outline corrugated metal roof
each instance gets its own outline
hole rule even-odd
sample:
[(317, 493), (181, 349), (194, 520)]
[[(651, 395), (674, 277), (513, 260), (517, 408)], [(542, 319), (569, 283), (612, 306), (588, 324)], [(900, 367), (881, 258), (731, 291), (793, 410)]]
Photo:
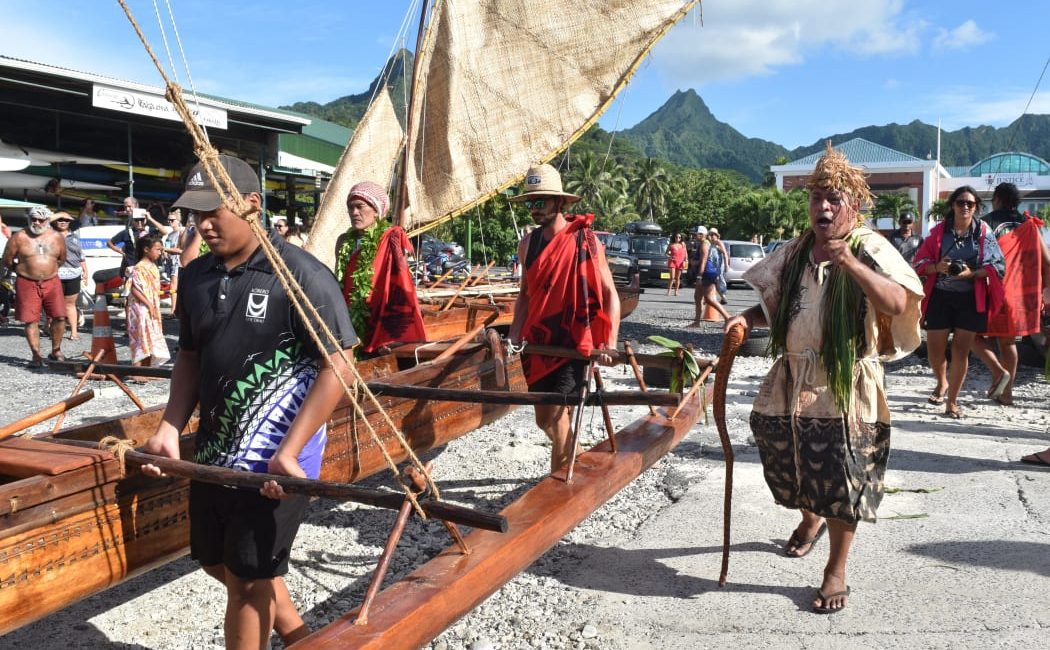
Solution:
[[(849, 161), (857, 165), (863, 165), (893, 163), (919, 163), (926, 162), (921, 159), (866, 140), (862, 138), (856, 138), (832, 147), (836, 150), (844, 154)], [(820, 151), (788, 163), (788, 166), (797, 166), (802, 167), (815, 165), (824, 152)]]
[(971, 176), (970, 172), (971, 168), (970, 166), (950, 166), (945, 168), (951, 177), (967, 177)]
[[(150, 85), (107, 77), (102, 75), (0, 55), (0, 67), (8, 67), (93, 83), (101, 83), (137, 91), (164, 95), (164, 87)], [(297, 114), (243, 102), (197, 93), (201, 103), (245, 114), (249, 114), (301, 125), (308, 125), (314, 120)], [(183, 88), (188, 103), (192, 101), (193, 96), (190, 90)]]

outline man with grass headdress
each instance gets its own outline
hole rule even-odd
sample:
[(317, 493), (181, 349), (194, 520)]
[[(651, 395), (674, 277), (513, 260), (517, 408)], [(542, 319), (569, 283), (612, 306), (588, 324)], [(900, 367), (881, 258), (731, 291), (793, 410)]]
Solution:
[(362, 332), (362, 351), (368, 354), (391, 342), (422, 341), (426, 339), (421, 312), (405, 254), (412, 246), (404, 230), (383, 220), (391, 204), (384, 187), (370, 181), (356, 183), (351, 189), (346, 200), (351, 226), (336, 242), (336, 276), (341, 285), (355, 331)]
[(890, 417), (884, 389), (881, 362), (902, 358), (918, 346), (922, 283), (891, 243), (863, 225), (860, 210), (873, 200), (862, 171), (829, 145), (808, 182), (810, 228), (743, 275), (760, 296), (760, 303), (726, 322), (726, 330), (741, 323), (748, 332), (755, 326), (769, 326), (771, 353), (776, 359), (755, 400), (750, 420), (766, 479), (776, 501), (785, 507), (801, 510), (802, 520), (785, 545), (785, 555), (798, 559), (808, 554), (826, 530), (831, 547), (821, 586), (813, 603), (813, 612), (832, 613), (846, 606), (850, 591), (846, 581), (846, 561), (858, 521), (874, 521), (883, 493), (883, 478), (889, 453)]

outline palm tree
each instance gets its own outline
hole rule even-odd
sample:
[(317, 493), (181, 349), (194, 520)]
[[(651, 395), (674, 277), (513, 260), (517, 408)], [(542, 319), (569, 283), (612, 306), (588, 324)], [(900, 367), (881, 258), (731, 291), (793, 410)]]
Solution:
[(874, 213), (876, 217), (891, 217), (894, 223), (898, 223), (901, 216), (906, 213), (914, 213), (916, 209), (915, 203), (906, 192), (893, 192), (882, 194), (876, 197), (874, 208)]
[(615, 218), (625, 213), (629, 182), (623, 165), (609, 158), (596, 156), (590, 151), (576, 158), (576, 167), (565, 173), (565, 189), (581, 197), (578, 210), (594, 212), (598, 217)]
[(656, 216), (663, 216), (670, 187), (669, 177), (665, 168), (657, 161), (652, 158), (647, 158), (634, 169), (633, 189), (635, 196), (635, 205), (639, 214), (646, 215), (650, 221), (655, 221)]

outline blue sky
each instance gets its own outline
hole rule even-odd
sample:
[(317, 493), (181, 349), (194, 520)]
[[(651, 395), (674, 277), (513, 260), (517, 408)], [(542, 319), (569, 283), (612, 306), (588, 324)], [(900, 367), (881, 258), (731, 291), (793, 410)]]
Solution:
[[(601, 122), (606, 129), (630, 127), (660, 107), (676, 89), (694, 88), (718, 117), (748, 136), (763, 138), (790, 147), (812, 144), (821, 137), (872, 124), (904, 123), (917, 119), (951, 130), (984, 124), (1004, 126), (1021, 115), (1050, 53), (1043, 31), (1050, 22), (1050, 3), (1006, 0), (991, 4), (966, 0), (708, 0), (695, 10), (660, 43)], [(392, 50), (402, 44), (398, 37), (408, 6), (388, 0), (295, 0), (167, 0), (173, 9), (196, 87), (203, 91), (272, 106), (303, 100), (326, 101), (365, 90)], [(147, 83), (160, 81), (116, 0), (0, 0), (0, 54)], [(127, 0), (164, 57), (152, 0)], [(1050, 73), (1028, 112), (1050, 114)], [(165, 0), (157, 0), (161, 11), (167, 13)]]

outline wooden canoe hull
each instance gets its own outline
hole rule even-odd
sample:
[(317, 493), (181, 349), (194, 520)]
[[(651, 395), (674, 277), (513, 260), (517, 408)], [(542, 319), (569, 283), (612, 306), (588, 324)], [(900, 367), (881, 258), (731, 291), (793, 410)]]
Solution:
[[(188, 482), (179, 479), (153, 480), (137, 474), (120, 480), (117, 462), (107, 453), (78, 449), (43, 440), (12, 439), (0, 443), (0, 635), (188, 552)], [(383, 406), (402, 430), (412, 447), (420, 452), (440, 445), (509, 412), (514, 406), (429, 402), (383, 397)], [(393, 356), (361, 363), (358, 368), (366, 378), (383, 377), (384, 381), (471, 389), (497, 389), (496, 369), (488, 350), (476, 347), (444, 364), (426, 364), (399, 372)], [(379, 446), (362, 422), (356, 421), (346, 403), (333, 412), (322, 475), (324, 479), (351, 483), (386, 468)], [(149, 411), (64, 430), (58, 436), (86, 440), (112, 435), (142, 443), (153, 433), (164, 409), (160, 407)], [(392, 457), (401, 461), (405, 455), (384, 422), (368, 407), (366, 413)], [(525, 390), (520, 364), (514, 357), (507, 366), (510, 390)], [(192, 440), (185, 436), (183, 454), (189, 454)]]
[(515, 296), (495, 296), (491, 300), (480, 298), (460, 299), (456, 305), (446, 310), (441, 310), (441, 305), (421, 305), (424, 327), (428, 341), (440, 341), (454, 339), (473, 330), (484, 322), (493, 312), (497, 314), (494, 320), (489, 323), (489, 327), (509, 327), (513, 318)]
[(638, 307), (640, 300), (640, 295), (644, 290), (634, 286), (618, 286), (617, 290), (620, 300), (621, 320), (626, 319)]
[[(446, 310), (442, 310), (440, 305), (421, 305), (427, 341), (438, 341), (456, 338), (472, 330), (483, 323), (495, 309), (498, 313), (497, 317), (489, 324), (490, 328), (509, 327), (513, 319), (516, 295), (503, 295), (484, 298), (459, 299), (455, 305)], [(617, 286), (621, 312), (621, 320), (626, 318), (638, 307), (641, 293), (645, 291), (634, 285), (629, 286)]]
[(454, 545), (380, 594), (372, 604), (366, 625), (355, 625), (357, 609), (292, 646), (296, 649), (330, 649), (365, 648), (385, 650), (422, 647), (529, 565), (602, 504), (673, 448), (696, 423), (701, 408), (695, 394), (673, 420), (665, 412), (639, 419), (617, 434), (617, 453), (610, 453), (608, 440), (580, 456), (571, 483), (549, 476), (501, 512), (511, 525), (505, 534), (475, 531), (465, 538), (471, 554), (463, 555)]

